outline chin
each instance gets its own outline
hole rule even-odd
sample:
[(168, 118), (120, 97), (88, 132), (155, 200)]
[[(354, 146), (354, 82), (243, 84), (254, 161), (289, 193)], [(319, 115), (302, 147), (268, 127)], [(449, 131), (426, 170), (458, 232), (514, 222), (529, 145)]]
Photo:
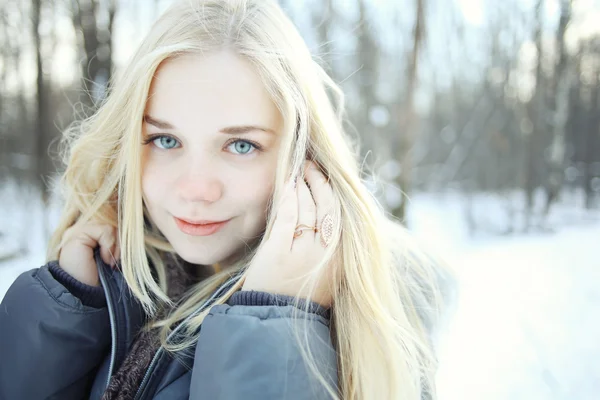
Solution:
[(212, 265), (220, 262), (225, 259), (227, 255), (223, 256), (217, 251), (208, 252), (197, 248), (192, 249), (188, 248), (179, 248), (174, 245), (174, 249), (178, 256), (187, 262), (192, 264), (201, 265)]

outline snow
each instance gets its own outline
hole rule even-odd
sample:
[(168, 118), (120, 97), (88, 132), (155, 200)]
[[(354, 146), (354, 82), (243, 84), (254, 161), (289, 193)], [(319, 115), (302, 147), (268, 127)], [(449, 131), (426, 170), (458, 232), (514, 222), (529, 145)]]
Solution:
[[(600, 243), (600, 217), (598, 213), (584, 212), (570, 199), (557, 207), (550, 219), (553, 229), (545, 228), (533, 234), (515, 234), (498, 237), (482, 234), (471, 238), (463, 221), (464, 206), (460, 205), (459, 196), (450, 194), (441, 196), (418, 196), (413, 199), (411, 223), (417, 236), (434, 243), (445, 255), (455, 270), (460, 290), (456, 311), (440, 344), (440, 368), (438, 374), (439, 400), (470, 399), (503, 400), (571, 399), (582, 400), (600, 399), (600, 318), (600, 257), (593, 251)], [(501, 207), (493, 207), (487, 199), (479, 197), (474, 205), (488, 214), (490, 220), (500, 220)]]
[(597, 316), (600, 309), (600, 266), (597, 257), (593, 257), (593, 249), (600, 237), (600, 226), (579, 228), (568, 228), (555, 235), (545, 237), (515, 238), (480, 247), (461, 255), (458, 278), (461, 285), (461, 294), (457, 311), (444, 342), (438, 384), (442, 399), (528, 399), (598, 399), (600, 391), (600, 320)]
[[(478, 195), (473, 198), (471, 208), (479, 221), (485, 221), (487, 232), (472, 236), (465, 221), (465, 202), (461, 194), (415, 195), (410, 206), (409, 225), (417, 237), (430, 244), (447, 258), (455, 270), (460, 290), (456, 310), (440, 340), (440, 368), (438, 374), (438, 388), (440, 400), (518, 400), (557, 399), (596, 400), (600, 398), (600, 287), (600, 259), (594, 250), (600, 243), (600, 213), (583, 211), (577, 196), (566, 197), (549, 218), (549, 225), (528, 233), (521, 233), (522, 221), (515, 224), (515, 233), (505, 234), (508, 218), (504, 200), (492, 195)], [(41, 266), (44, 261), (44, 246), (34, 246), (32, 254), (0, 263), (0, 299), (21, 271)], [(0, 257), (14, 247), (6, 234), (0, 237)], [(4, 217), (0, 230), (6, 232), (7, 223)], [(511, 204), (517, 202), (508, 195)]]
[(24, 271), (36, 268), (45, 264), (45, 244), (47, 239), (42, 234), (43, 218), (49, 218), (50, 224), (56, 223), (60, 208), (58, 204), (53, 204), (49, 216), (43, 214), (41, 204), (29, 189), (21, 187), (10, 182), (3, 182), (0, 192), (0, 204), (4, 205), (0, 213), (0, 299), (2, 299), (13, 281)]

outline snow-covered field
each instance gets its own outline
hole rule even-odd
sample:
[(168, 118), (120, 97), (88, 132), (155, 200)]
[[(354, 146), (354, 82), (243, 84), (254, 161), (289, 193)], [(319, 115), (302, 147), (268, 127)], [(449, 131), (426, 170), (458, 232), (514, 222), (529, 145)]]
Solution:
[[(559, 205), (549, 220), (550, 224), (545, 230), (532, 234), (515, 234), (503, 237), (484, 235), (469, 237), (464, 226), (461, 203), (456, 196), (433, 197), (417, 196), (413, 201), (413, 224), (417, 235), (424, 240), (434, 240), (455, 269), (460, 287), (459, 302), (446, 334), (442, 337), (440, 355), (441, 366), (438, 376), (438, 387), (441, 400), (483, 399), (488, 400), (600, 400), (600, 258), (598, 254), (600, 243), (600, 213), (582, 212), (571, 200)], [(479, 198), (477, 207), (488, 215), (491, 221), (503, 214), (489, 202)]]
[[(441, 365), (438, 376), (440, 400), (534, 400), (543, 399), (600, 400), (600, 258), (597, 253), (600, 242), (600, 213), (584, 212), (574, 199), (568, 199), (557, 207), (543, 230), (526, 234), (470, 236), (464, 222), (464, 203), (459, 195), (416, 195), (411, 205), (410, 225), (418, 237), (431, 244), (447, 258), (456, 271), (460, 290), (456, 311), (440, 341), (440, 355)], [(42, 265), (44, 259), (43, 246), (39, 245), (30, 255), (0, 263), (0, 299), (20, 272)], [(497, 201), (485, 196), (474, 199), (473, 206), (479, 214), (487, 216), (490, 226), (495, 226), (505, 218), (504, 209)], [(0, 256), (10, 248), (10, 241), (7, 235), (0, 237)], [(8, 226), (8, 219), (3, 218), (0, 231)], [(41, 238), (34, 235), (31, 243), (41, 243)], [(31, 221), (40, 220), (34, 212)]]
[(442, 399), (501, 399), (512, 400), (563, 399), (592, 400), (600, 397), (600, 261), (593, 249), (600, 245), (600, 226), (581, 228), (568, 228), (555, 235), (524, 239), (511, 239), (473, 249), (457, 257), (461, 294), (458, 308), (444, 343), (439, 381)]

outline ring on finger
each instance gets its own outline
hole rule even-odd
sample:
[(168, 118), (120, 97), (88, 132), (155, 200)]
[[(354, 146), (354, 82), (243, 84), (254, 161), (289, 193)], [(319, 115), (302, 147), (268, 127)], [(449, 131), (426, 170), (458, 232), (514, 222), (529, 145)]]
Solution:
[(333, 221), (333, 217), (329, 214), (325, 214), (321, 223), (321, 228), (315, 231), (320, 233), (322, 247), (327, 247), (331, 242), (333, 236), (334, 226)]
[(301, 236), (305, 230), (313, 230), (311, 231), (316, 232), (318, 231), (316, 227), (303, 224), (300, 224), (296, 226), (293, 237), (296, 238)]

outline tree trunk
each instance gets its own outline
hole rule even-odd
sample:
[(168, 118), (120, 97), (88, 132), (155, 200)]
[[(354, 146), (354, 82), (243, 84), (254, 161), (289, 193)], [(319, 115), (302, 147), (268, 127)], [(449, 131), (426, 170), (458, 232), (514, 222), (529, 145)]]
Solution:
[(112, 56), (113, 52), (113, 28), (114, 20), (117, 9), (117, 5), (116, 0), (109, 0), (108, 9), (108, 16), (107, 35), (107, 40), (106, 45), (108, 49), (106, 56), (107, 57), (102, 64), (102, 68), (106, 71), (106, 84), (105, 93), (109, 88), (112, 80), (113, 64)]
[(542, 64), (544, 55), (542, 43), (542, 32), (544, 0), (537, 0), (535, 11), (536, 15), (535, 42), (537, 50), (536, 83), (535, 93), (532, 99), (526, 108), (533, 126), (533, 130), (525, 136), (526, 156), (525, 165), (524, 186), (526, 197), (525, 224), (525, 230), (529, 230), (531, 226), (531, 221), (534, 211), (534, 195), (537, 184), (536, 179), (536, 148), (537, 138), (545, 132), (546, 126), (544, 115), (545, 111), (545, 83), (542, 70)]
[(97, 0), (72, 0), (73, 16), (73, 20), (76, 30), (82, 32), (82, 47), (83, 53), (82, 62), (83, 94), (81, 101), (86, 108), (83, 112), (87, 114), (94, 111), (96, 102), (95, 99), (96, 88), (95, 83), (97, 78), (99, 67), (99, 61), (96, 55), (99, 43), (96, 21)]
[(45, 182), (47, 177), (46, 175), (49, 168), (48, 151), (48, 123), (49, 119), (48, 100), (48, 95), (44, 78), (43, 67), (43, 62), (41, 48), (41, 37), (39, 33), (41, 11), (42, 7), (42, 0), (33, 0), (32, 5), (32, 27), (35, 46), (37, 76), (36, 83), (36, 90), (37, 94), (36, 103), (36, 120), (35, 139), (33, 142), (34, 149), (32, 153), (35, 161), (35, 166), (34, 170), (36, 186), (41, 196), (42, 204), (43, 226), (43, 231), (44, 239), (47, 238), (50, 232), (47, 214), (49, 199), (49, 192)]
[(330, 29), (336, 19), (332, 2), (332, 0), (326, 0), (322, 2), (322, 9), (318, 8), (311, 14), (314, 30), (316, 31), (320, 48), (319, 55), (325, 64), (323, 67), (334, 80), (337, 80), (336, 72), (333, 65), (332, 53), (333, 49), (330, 37)]
[(358, 63), (360, 68), (357, 72), (357, 82), (359, 86), (360, 105), (357, 111), (356, 119), (356, 123), (359, 128), (363, 130), (361, 137), (364, 147), (362, 156), (366, 155), (364, 151), (370, 149), (378, 148), (377, 135), (373, 132), (375, 128), (371, 123), (369, 113), (372, 107), (377, 104), (377, 99), (375, 93), (379, 71), (379, 64), (380, 54), (378, 44), (369, 25), (370, 22), (367, 13), (367, 8), (365, 0), (358, 0), (359, 20), (357, 31), (358, 39), (357, 47)]
[(406, 102), (400, 114), (404, 118), (400, 125), (399, 134), (402, 135), (401, 148), (398, 155), (401, 166), (401, 173), (399, 177), (399, 185), (404, 194), (402, 201), (399, 206), (392, 210), (393, 215), (403, 221), (406, 221), (407, 211), (407, 196), (411, 189), (413, 162), (413, 150), (416, 139), (417, 121), (414, 105), (414, 100), (418, 76), (418, 64), (422, 43), (424, 28), (424, 0), (415, 0), (416, 10), (416, 18), (413, 36), (413, 44), (407, 71), (407, 79)]
[(568, 58), (565, 41), (565, 35), (566, 29), (571, 17), (571, 0), (561, 0), (561, 13), (557, 37), (557, 53), (559, 56), (559, 60), (555, 70), (553, 84), (552, 113), (553, 111), (552, 128), (553, 135), (549, 160), (550, 174), (546, 186), (546, 202), (543, 215), (547, 216), (553, 203), (557, 200), (560, 190), (563, 184), (566, 152), (565, 135), (569, 106), (568, 108), (569, 98), (570, 76), (567, 63)]
[(586, 209), (592, 209), (594, 205), (594, 191), (592, 185), (592, 180), (595, 178), (592, 167), (600, 142), (600, 74), (598, 74), (596, 78), (596, 84), (592, 93), (592, 99), (590, 109), (588, 116), (589, 125), (586, 130), (585, 135), (584, 185), (585, 201), (585, 205)]

